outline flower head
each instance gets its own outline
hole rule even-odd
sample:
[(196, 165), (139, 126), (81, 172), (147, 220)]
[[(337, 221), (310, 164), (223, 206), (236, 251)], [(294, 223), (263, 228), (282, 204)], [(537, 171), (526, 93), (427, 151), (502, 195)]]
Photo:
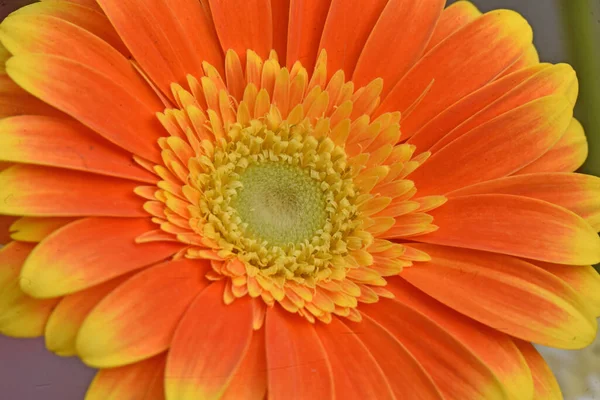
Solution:
[(514, 12), (503, 10), (482, 14), (462, 0), (444, 10), (444, 1), (303, 2), (163, 0), (46, 1), (20, 9), (0, 24), (6, 104), (0, 122), (0, 222), (10, 241), (1, 251), (0, 332), (15, 336), (45, 335), (47, 348), (61, 355), (76, 355), (100, 371), (89, 389), (88, 399), (153, 397), (171, 399), (326, 399), (330, 398), (529, 399), (561, 397), (556, 381), (530, 342), (563, 348), (581, 348), (595, 339), (600, 278), (589, 265), (600, 261), (598, 178), (573, 173), (587, 152), (582, 128), (572, 117), (578, 82), (569, 65), (539, 64), (527, 23)]

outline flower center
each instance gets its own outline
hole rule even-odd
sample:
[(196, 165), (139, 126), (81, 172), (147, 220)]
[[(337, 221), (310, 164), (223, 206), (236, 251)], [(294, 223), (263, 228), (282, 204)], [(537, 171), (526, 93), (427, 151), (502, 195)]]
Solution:
[(325, 204), (325, 199), (315, 180), (299, 167), (283, 163), (266, 162), (252, 165), (240, 174), (239, 181), (242, 185), (233, 201), (233, 205), (246, 227), (246, 233), (265, 241), (272, 245), (284, 245), (290, 243), (299, 243), (312, 238), (318, 230), (322, 228), (326, 221)]

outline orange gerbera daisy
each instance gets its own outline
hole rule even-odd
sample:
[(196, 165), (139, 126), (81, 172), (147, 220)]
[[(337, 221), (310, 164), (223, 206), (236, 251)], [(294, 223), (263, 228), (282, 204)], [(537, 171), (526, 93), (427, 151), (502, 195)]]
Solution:
[(578, 88), (575, 73), (568, 65), (539, 64), (529, 25), (517, 13), (503, 10), (482, 14), (462, 0), (444, 10), (444, 0), (287, 0), (50, 0), (28, 6), (10, 15), (0, 26), (3, 59), (0, 134), (0, 212), (8, 243), (0, 252), (0, 332), (17, 337), (45, 335), (48, 349), (63, 356), (75, 355), (99, 370), (86, 399), (459, 399), (556, 399), (562, 396), (551, 373), (530, 342), (571, 349), (590, 344), (596, 335), (596, 316), (600, 315), (600, 279), (589, 265), (600, 261), (600, 179), (575, 173), (588, 152), (582, 128), (571, 116)]

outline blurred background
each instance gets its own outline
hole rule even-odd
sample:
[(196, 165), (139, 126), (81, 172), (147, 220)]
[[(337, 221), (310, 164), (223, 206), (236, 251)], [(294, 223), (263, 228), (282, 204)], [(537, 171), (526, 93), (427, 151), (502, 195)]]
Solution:
[[(522, 14), (533, 27), (535, 43), (542, 61), (555, 63), (566, 62), (572, 64), (579, 75), (580, 95), (575, 114), (586, 129), (590, 146), (589, 157), (581, 171), (600, 176), (600, 0), (471, 0), (483, 12), (500, 8), (513, 9)], [(62, 358), (46, 352), (42, 339), (18, 340), (0, 336), (0, 393), (9, 394), (11, 400), (37, 399), (54, 400), (81, 400), (95, 372), (73, 358)], [(561, 351), (549, 349), (540, 349), (555, 372), (565, 396), (565, 400), (600, 400), (600, 339), (596, 344), (582, 351)], [(29, 0), (0, 0), (0, 21), (13, 10), (35, 1)], [(448, 5), (456, 1), (450, 0)]]

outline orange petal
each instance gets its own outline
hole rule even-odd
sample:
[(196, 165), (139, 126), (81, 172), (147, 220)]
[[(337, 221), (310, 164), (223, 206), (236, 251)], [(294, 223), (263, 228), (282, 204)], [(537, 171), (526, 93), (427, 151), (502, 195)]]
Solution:
[(10, 235), (13, 240), (36, 243), (41, 241), (50, 234), (56, 230), (69, 223), (76, 220), (73, 218), (52, 218), (22, 217), (10, 226)]
[[(402, 0), (390, 0), (385, 7), (368, 38), (362, 50), (352, 77), (353, 81), (357, 87), (365, 86), (372, 80), (376, 78), (382, 78), (385, 85), (381, 96), (385, 96), (402, 77), (417, 61), (422, 54), (444, 7), (445, 0), (422, 1)], [(385, 54), (385, 62), (381, 59)]]
[(72, 356), (76, 355), (76, 338), (81, 325), (91, 310), (108, 294), (116, 287), (131, 276), (128, 274), (109, 281), (64, 297), (57, 305), (47, 322), (44, 333), (46, 346), (47, 349), (61, 356)]
[[(360, 323), (345, 322), (348, 327), (357, 335), (375, 359), (385, 375), (396, 398), (406, 400), (442, 400), (442, 396), (431, 378), (419, 363), (392, 334), (368, 316), (363, 315)], [(403, 371), (399, 375), (398, 371)]]
[(414, 245), (418, 249), (424, 251), (433, 258), (428, 263), (405, 269), (402, 273), (403, 278), (439, 301), (472, 318), (500, 331), (522, 339), (550, 346), (570, 349), (584, 347), (592, 342), (596, 334), (597, 324), (583, 301), (574, 290), (558, 278), (538, 267), (525, 261), (513, 257), (469, 250), (430, 245)]
[[(470, 318), (464, 316), (437, 301), (403, 280), (395, 278), (390, 280), (387, 289), (394, 294), (396, 300), (421, 313), (435, 322), (477, 356), (496, 375), (503, 385), (511, 400), (531, 400), (533, 393), (533, 381), (526, 362), (514, 344), (511, 337), (479, 323)], [(414, 268), (427, 268), (427, 264), (414, 266)]]
[(182, 248), (180, 244), (165, 242), (158, 242), (139, 244), (135, 243), (135, 238), (145, 232), (153, 229), (154, 225), (149, 219), (87, 218), (70, 224), (58, 230), (42, 241), (29, 256), (21, 272), (21, 285), (23, 290), (36, 297), (47, 298), (73, 293), (93, 286), (129, 272), (166, 259)]
[(148, 215), (142, 207), (144, 201), (132, 192), (138, 184), (132, 181), (124, 180), (76, 171), (28, 165), (16, 165), (0, 173), (0, 207), (0, 213), (12, 215), (39, 216), (83, 216), (87, 215), (132, 217)]
[[(267, 367), (265, 341), (265, 328), (253, 333), (252, 340), (245, 356), (237, 371), (233, 376), (221, 400), (261, 400), (265, 399), (267, 388)], [(270, 398), (274, 398), (272, 393)]]
[(576, 119), (572, 119), (571, 123), (559, 141), (542, 156), (515, 173), (517, 174), (523, 174), (545, 172), (572, 172), (577, 170), (584, 162), (588, 155), (588, 145), (584, 130), (581, 124)]
[(338, 70), (343, 70), (348, 78), (352, 75), (361, 52), (369, 36), (380, 16), (387, 2), (386, 0), (371, 0), (367, 2), (359, 0), (332, 0), (324, 26), (319, 48), (327, 50), (327, 68), (329, 77)]
[[(281, 65), (286, 65), (286, 57), (288, 34), (288, 29), (290, 10), (290, 4), (291, 0), (271, 0), (271, 8), (273, 32), (272, 47), (277, 52), (279, 59)], [(298, 60), (293, 60), (292, 63), (296, 61)]]
[(559, 386), (553, 373), (550, 368), (534, 346), (529, 343), (517, 340), (515, 340), (515, 343), (525, 358), (531, 371), (534, 381), (535, 388), (534, 399), (539, 400), (564, 400)]
[(3, 133), (0, 137), (0, 160), (60, 167), (153, 183), (157, 182), (157, 177), (144, 169), (134, 162), (130, 154), (104, 140), (91, 130), (75, 121), (64, 118), (25, 115), (0, 120), (0, 129)]
[(426, 49), (426, 52), (438, 45), (441, 42), (449, 37), (454, 33), (471, 22), (483, 14), (469, 1), (458, 1), (444, 9), (435, 28), (431, 38)]
[(19, 242), (12, 242), (0, 249), (0, 334), (17, 337), (35, 337), (43, 335), (45, 326), (49, 316), (59, 299), (40, 300), (32, 298), (22, 291), (19, 285), (19, 274), (23, 264), (33, 248), (33, 245)]
[(538, 51), (533, 43), (528, 46), (519, 59), (503, 72), (500, 76), (512, 73), (521, 69), (526, 68), (533, 65), (539, 64), (540, 61)]
[(422, 101), (402, 122), (403, 137), (409, 137), (419, 128), (446, 108), (470, 93), (478, 89), (490, 81), (517, 59), (532, 39), (531, 28), (523, 18), (515, 12), (507, 10), (497, 10), (486, 14), (458, 31), (424, 56), (412, 69), (393, 89), (376, 112), (376, 115), (392, 111), (406, 111), (433, 81), (433, 85)]
[(317, 57), (318, 48), (326, 18), (330, 7), (331, 0), (290, 0), (290, 7), (287, 49), (287, 66), (290, 70), (295, 62), (299, 61), (309, 72), (313, 70)]
[(20, 218), (17, 217), (0, 215), (0, 245), (8, 243), (11, 239), (11, 234), (9, 230), (12, 224)]
[(488, 195), (474, 195), (451, 198), (442, 206), (428, 213), (434, 217), (435, 224), (439, 226), (438, 231), (414, 238), (421, 242), (488, 251), (561, 264), (588, 265), (600, 262), (600, 239), (593, 228), (577, 215), (561, 207), (540, 200), (510, 195), (490, 194)]
[(312, 324), (302, 318), (292, 314), (279, 307), (274, 307), (267, 310), (266, 327), (268, 378), (268, 392), (271, 399), (278, 400), (329, 399), (334, 397), (333, 390), (332, 369), (326, 353)]
[(175, 2), (166, 0), (157, 0), (149, 2), (144, 0), (98, 0), (98, 2), (142, 69), (160, 89), (163, 93), (173, 100), (170, 88), (171, 83), (185, 84), (187, 73), (199, 77), (203, 76), (202, 63), (205, 60), (221, 70), (223, 62), (223, 56), (218, 46), (214, 29), (198, 0), (179, 0)]
[(363, 306), (362, 311), (385, 328), (400, 341), (431, 376), (445, 399), (452, 400), (480, 399), (493, 400), (507, 399), (506, 392), (498, 379), (485, 364), (460, 342), (431, 320), (415, 310), (395, 300), (382, 299), (376, 304)]
[(470, 131), (435, 153), (409, 177), (418, 189), (419, 196), (444, 194), (459, 188), (491, 179), (503, 177), (516, 171), (542, 155), (559, 139), (566, 130), (572, 118), (572, 106), (564, 97), (553, 95), (532, 102), (508, 112)]
[(60, 116), (64, 115), (59, 111), (28, 93), (15, 83), (3, 72), (0, 76), (0, 118), (3, 118), (20, 115), (39, 115)]
[(108, 77), (79, 63), (61, 57), (42, 54), (23, 54), (12, 58), (6, 64), (7, 72), (12, 79), (30, 93), (72, 116), (110, 141), (133, 153), (155, 162), (161, 161), (157, 139), (164, 134), (164, 130), (154, 114), (159, 110), (149, 107), (123, 87)]
[(335, 398), (344, 399), (352, 398), (359, 399), (368, 399), (372, 398), (383, 399), (395, 399), (390, 385), (382, 370), (369, 350), (360, 340), (362, 331), (354, 332), (336, 316), (329, 324), (316, 324), (315, 329), (327, 354), (331, 367)]
[(210, 0), (209, 2), (219, 40), (224, 51), (231, 49), (237, 52), (241, 59), (245, 61), (246, 50), (252, 50), (264, 59), (268, 58), (269, 53), (273, 46), (273, 26), (271, 4), (270, 0), (259, 0), (250, 2), (243, 0)]
[(126, 399), (135, 400), (139, 399), (148, 400), (165, 400), (163, 380), (166, 355), (163, 354), (147, 360), (122, 367), (101, 370), (97, 373), (86, 394), (85, 400), (122, 400)]
[(539, 173), (513, 176), (480, 183), (457, 190), (448, 194), (448, 197), (462, 196), (476, 194), (503, 194), (523, 196), (546, 201), (558, 205), (571, 211), (585, 219), (596, 231), (600, 231), (600, 185), (600, 178), (594, 176), (574, 173)]
[(223, 301), (224, 282), (210, 284), (192, 303), (175, 332), (168, 358), (165, 379), (167, 397), (171, 400), (219, 399), (225, 392), (228, 384), (240, 367), (249, 348), (253, 334), (252, 325), (252, 301), (247, 295), (227, 306)]
[(407, 142), (416, 146), (417, 150), (421, 152), (427, 151), (453, 130), (471, 120), (482, 111), (514, 89), (543, 70), (549, 68), (549, 65), (544, 64), (525, 69), (507, 76), (487, 85), (465, 97), (449, 107), (429, 121), (414, 134)]
[(162, 263), (147, 269), (137, 274), (110, 293), (92, 310), (83, 323), (77, 337), (77, 353), (82, 360), (89, 365), (102, 368), (120, 366), (145, 359), (165, 351), (170, 345), (174, 332), (184, 313), (193, 300), (210, 282), (203, 278), (210, 266), (208, 261), (184, 259)]

